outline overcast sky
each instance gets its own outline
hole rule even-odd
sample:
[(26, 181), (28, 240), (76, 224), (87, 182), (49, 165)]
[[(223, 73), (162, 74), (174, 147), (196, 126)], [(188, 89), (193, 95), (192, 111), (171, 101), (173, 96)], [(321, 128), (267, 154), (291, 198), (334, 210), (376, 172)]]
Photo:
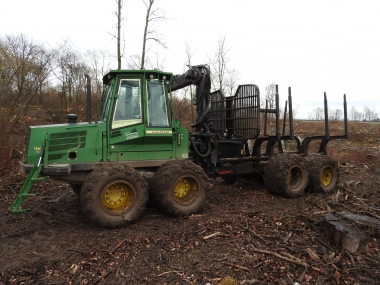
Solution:
[[(362, 112), (364, 105), (380, 113), (380, 1), (315, 0), (238, 0), (234, 1), (218, 0), (155, 0), (155, 7), (162, 9), (170, 19), (155, 26), (162, 34), (168, 48), (160, 51), (159, 61), (164, 61), (165, 70), (177, 74), (183, 72), (183, 66), (186, 61), (185, 42), (189, 43), (194, 54), (193, 64), (207, 63), (221, 36), (225, 36), (230, 68), (240, 70), (240, 84), (256, 83), (264, 94), (265, 86), (273, 82), (279, 84), (281, 101), (286, 100), (288, 87), (292, 86), (293, 105), (297, 110), (297, 118), (307, 118), (310, 111), (323, 105), (323, 92), (327, 93), (330, 109), (342, 108), (343, 94), (347, 94), (348, 108), (354, 107)], [(89, 49), (103, 49), (115, 54), (117, 44), (110, 35), (115, 29), (116, 18), (114, 14), (116, 7), (116, 0), (67, 0), (63, 1), (51, 0), (0, 0), (0, 36), (15, 35), (22, 33), (32, 39), (53, 47), (65, 39), (70, 39), (76, 50), (83, 52)], [(126, 55), (139, 54), (141, 50), (145, 12), (145, 5), (140, 0), (124, 0), (124, 32), (126, 39)]]

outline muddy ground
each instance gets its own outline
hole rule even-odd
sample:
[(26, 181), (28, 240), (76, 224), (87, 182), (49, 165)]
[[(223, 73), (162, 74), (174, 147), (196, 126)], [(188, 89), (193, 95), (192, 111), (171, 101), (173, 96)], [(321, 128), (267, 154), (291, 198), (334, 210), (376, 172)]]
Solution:
[(150, 201), (142, 218), (130, 227), (117, 229), (104, 229), (92, 224), (81, 212), (79, 198), (67, 184), (48, 180), (34, 185), (33, 192), (41, 192), (40, 196), (26, 200), (24, 207), (32, 207), (26, 214), (14, 215), (10, 213), (10, 208), (26, 177), (19, 174), (16, 166), (9, 172), (0, 177), (0, 284), (208, 284), (319, 284), (380, 284), (380, 266), (379, 237), (373, 236), (360, 251), (353, 253), (341, 249), (341, 245), (332, 243), (323, 233), (317, 221), (321, 220), (327, 212), (347, 211), (380, 218), (380, 156), (375, 153), (370, 155), (365, 163), (340, 162), (340, 181), (338, 189), (331, 195), (309, 193), (300, 198), (288, 199), (271, 195), (259, 180), (240, 179), (231, 186), (220, 179), (212, 179), (205, 207), (203, 211), (186, 219), (167, 216)]

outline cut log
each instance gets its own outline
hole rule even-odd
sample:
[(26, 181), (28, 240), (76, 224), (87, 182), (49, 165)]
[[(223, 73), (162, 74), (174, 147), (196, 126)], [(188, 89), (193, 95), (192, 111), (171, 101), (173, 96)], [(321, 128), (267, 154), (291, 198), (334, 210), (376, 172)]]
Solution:
[(326, 215), (322, 223), (322, 227), (325, 234), (331, 241), (342, 246), (342, 250), (347, 250), (351, 252), (355, 252), (361, 249), (369, 240), (371, 236), (378, 236), (380, 232), (380, 220), (368, 216), (355, 214), (348, 212), (340, 212), (335, 214), (330, 213)]

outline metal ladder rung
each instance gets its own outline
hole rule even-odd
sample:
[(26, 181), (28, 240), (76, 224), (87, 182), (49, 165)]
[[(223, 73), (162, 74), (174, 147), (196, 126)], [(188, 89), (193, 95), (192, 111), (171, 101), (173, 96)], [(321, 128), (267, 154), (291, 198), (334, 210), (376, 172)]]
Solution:
[(38, 165), (35, 165), (32, 169), (28, 176), (17, 197), (14, 203), (13, 203), (11, 212), (15, 214), (19, 213), (23, 213), (27, 211), (30, 211), (32, 209), (21, 209), (21, 205), (23, 202), (25, 198), (38, 196), (39, 194), (40, 193), (28, 194), (31, 189), (34, 183), (50, 178), (47, 176), (48, 177), (43, 177), (37, 178), (40, 173), (42, 169), (42, 164)]

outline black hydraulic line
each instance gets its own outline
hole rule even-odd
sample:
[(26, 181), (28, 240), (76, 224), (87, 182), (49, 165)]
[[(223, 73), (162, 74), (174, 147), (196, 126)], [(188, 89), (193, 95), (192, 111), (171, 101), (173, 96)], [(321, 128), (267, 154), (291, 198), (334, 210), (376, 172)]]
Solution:
[(205, 110), (202, 114), (198, 121), (196, 123), (192, 123), (191, 126), (193, 128), (194, 128), (202, 124), (203, 126), (204, 121), (211, 109), (211, 100), (208, 100), (207, 106)]
[(209, 133), (210, 129), (206, 124), (206, 123), (203, 122), (202, 125), (204, 129), (205, 132), (208, 133)]
[(325, 133), (326, 139), (329, 139), (330, 135), (329, 133), (329, 129), (328, 112), (328, 106), (326, 92), (324, 92), (324, 104), (325, 120)]
[(87, 120), (90, 124), (91, 122), (91, 79), (89, 75), (88, 74), (84, 74), (87, 80)]
[(292, 100), (291, 91), (291, 87), (288, 87), (288, 93), (289, 111), (289, 121), (290, 135), (290, 139), (292, 140), (294, 139), (294, 135), (293, 118)]
[(206, 158), (210, 155), (211, 151), (211, 142), (209, 139), (207, 142), (207, 149), (206, 153), (203, 154), (199, 152), (199, 151), (193, 141), (193, 140), (190, 139), (190, 143), (191, 143), (194, 149), (198, 156), (202, 158)]

